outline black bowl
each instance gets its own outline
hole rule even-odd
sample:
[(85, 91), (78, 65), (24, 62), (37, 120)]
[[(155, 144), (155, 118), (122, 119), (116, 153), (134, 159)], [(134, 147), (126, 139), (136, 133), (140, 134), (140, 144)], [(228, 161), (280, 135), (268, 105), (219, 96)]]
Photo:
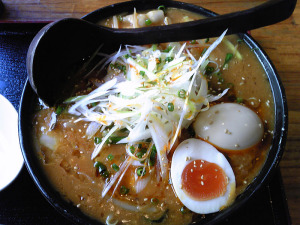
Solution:
[[(282, 156), (286, 140), (288, 123), (287, 118), (287, 103), (285, 93), (282, 84), (276, 71), (272, 63), (266, 54), (258, 44), (247, 34), (238, 34), (244, 41), (255, 53), (262, 66), (265, 71), (271, 87), (274, 102), (275, 112), (275, 128), (271, 148), (265, 163), (261, 171), (243, 193), (238, 196), (233, 204), (221, 212), (207, 215), (206, 218), (199, 221), (199, 224), (214, 224), (224, 219), (237, 209), (241, 207), (253, 194), (257, 190), (268, 182), (274, 173), (276, 167), (277, 167)], [(26, 166), (31, 176), (41, 192), (51, 205), (67, 218), (76, 223), (81, 224), (101, 224), (83, 213), (75, 206), (71, 202), (67, 202), (53, 187), (41, 169), (39, 161), (35, 153), (32, 135), (32, 121), (38, 99), (36, 95), (33, 91), (28, 81), (27, 81), (24, 88), (20, 104), (19, 119), (19, 132), (20, 142)], [(138, 10), (156, 9), (159, 5), (184, 9), (210, 17), (217, 14), (198, 6), (180, 2), (165, 0), (156, 1), (150, 0), (142, 0), (140, 1), (133, 1), (111, 5), (97, 10), (83, 17), (86, 20), (95, 23), (112, 15), (124, 12), (132, 12), (134, 7)]]

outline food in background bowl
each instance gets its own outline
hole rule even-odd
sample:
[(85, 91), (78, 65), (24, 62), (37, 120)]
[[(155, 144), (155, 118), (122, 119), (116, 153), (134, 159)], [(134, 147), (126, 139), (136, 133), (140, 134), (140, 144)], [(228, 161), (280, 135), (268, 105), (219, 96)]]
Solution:
[[(34, 136), (42, 166), (55, 188), (64, 196), (84, 212), (100, 221), (108, 223), (134, 223), (138, 224), (158, 222), (165, 224), (187, 224), (201, 219), (203, 215), (217, 212), (229, 206), (256, 176), (264, 163), (270, 147), (274, 125), (274, 106), (270, 87), (259, 61), (245, 43), (236, 36), (222, 37), (216, 39), (194, 40), (186, 42), (155, 44), (143, 46), (125, 46), (112, 55), (103, 55), (100, 65), (89, 76), (89, 80), (78, 83), (76, 96), (65, 100), (64, 104), (54, 108), (42, 107), (36, 114), (34, 120)], [(173, 21), (177, 18), (186, 20), (197, 19), (197, 15), (177, 9), (156, 10), (158, 20), (153, 23), (153, 11), (140, 13), (140, 25), (147, 26)], [(120, 15), (103, 22), (108, 25), (112, 23), (114, 27), (120, 27), (127, 15)], [(126, 19), (127, 24), (136, 25), (139, 14), (135, 12)], [(231, 140), (227, 143), (221, 139), (227, 137)]]

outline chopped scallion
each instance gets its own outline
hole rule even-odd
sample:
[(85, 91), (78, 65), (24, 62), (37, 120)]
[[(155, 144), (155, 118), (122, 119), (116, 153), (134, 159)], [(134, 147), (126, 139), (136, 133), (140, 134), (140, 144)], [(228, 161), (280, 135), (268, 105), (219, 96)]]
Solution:
[(146, 173), (146, 169), (144, 167), (141, 167), (137, 168), (136, 172), (138, 176), (144, 176)]
[(223, 67), (224, 67), (228, 64), (231, 59), (232, 59), (233, 55), (232, 53), (227, 53), (224, 61)]
[(170, 52), (170, 51), (172, 48), (172, 46), (169, 46), (164, 50), (161, 52), (166, 52), (166, 53)]
[(186, 91), (184, 89), (180, 89), (178, 92), (178, 97), (183, 98), (187, 97), (186, 96)]
[(100, 144), (102, 141), (103, 140), (99, 137), (95, 137), (94, 140), (95, 144)]
[(158, 8), (158, 10), (166, 11), (164, 10), (166, 9), (164, 5), (160, 5)]
[(215, 70), (214, 67), (208, 66), (207, 66), (205, 70), (205, 74), (208, 75), (212, 74), (214, 71)]
[(107, 157), (107, 159), (111, 161), (112, 159), (113, 161), (114, 156), (111, 154), (110, 153)]
[(65, 107), (63, 107), (60, 105), (59, 105), (56, 110), (56, 114), (59, 115), (63, 112), (64, 108)]
[(156, 204), (160, 201), (156, 198), (151, 198), (151, 203)]
[(172, 112), (173, 110), (174, 112), (174, 104), (172, 103), (168, 103), (168, 110)]
[(203, 56), (207, 50), (207, 48), (204, 48), (201, 54), (201, 56)]
[(138, 73), (142, 76), (145, 76), (145, 71), (141, 71)]
[(170, 62), (175, 58), (171, 57), (166, 57), (165, 61), (168, 62)]
[(150, 19), (146, 19), (145, 21), (145, 25), (149, 26), (150, 24), (151, 26), (152, 22)]
[(130, 151), (133, 155), (135, 151), (135, 147), (134, 146), (130, 146)]
[(114, 163), (113, 162), (112, 167), (116, 172), (118, 172), (120, 168), (119, 167), (119, 166)]
[(127, 186), (122, 185), (120, 188), (120, 194), (125, 195), (129, 193), (129, 188), (125, 187)]

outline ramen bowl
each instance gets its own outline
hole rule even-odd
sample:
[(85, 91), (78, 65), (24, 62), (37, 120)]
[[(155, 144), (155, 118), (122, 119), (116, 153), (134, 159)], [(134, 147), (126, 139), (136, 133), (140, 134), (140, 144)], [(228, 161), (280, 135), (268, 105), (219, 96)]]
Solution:
[[(271, 90), (272, 99), (274, 103), (274, 126), (270, 149), (265, 161), (257, 175), (246, 188), (242, 193), (238, 195), (232, 204), (221, 211), (209, 214), (196, 222), (200, 224), (213, 224), (222, 221), (248, 201), (251, 197), (261, 186), (266, 185), (274, 173), (275, 169), (278, 165), (283, 153), (287, 132), (287, 104), (284, 90), (279, 77), (272, 63), (266, 54), (258, 44), (247, 33), (239, 34), (239, 37), (254, 53), (265, 73)], [(66, 217), (72, 221), (79, 224), (102, 224), (97, 220), (92, 218), (81, 211), (80, 208), (69, 201), (55, 188), (41, 167), (41, 164), (38, 158), (35, 150), (37, 147), (33, 137), (33, 120), (39, 100), (28, 82), (26, 82), (22, 96), (19, 114), (19, 134), (22, 151), (25, 160), (25, 164), (33, 180), (43, 195), (53, 207)], [(121, 3), (105, 7), (97, 10), (83, 17), (83, 19), (93, 23), (98, 23), (98, 22), (114, 15), (126, 12), (131, 12), (134, 7), (139, 11), (155, 9), (160, 5), (187, 10), (208, 17), (216, 16), (216, 14), (201, 7), (185, 3), (172, 1), (163, 1), (158, 3), (151, 1), (133, 1), (126, 3)]]

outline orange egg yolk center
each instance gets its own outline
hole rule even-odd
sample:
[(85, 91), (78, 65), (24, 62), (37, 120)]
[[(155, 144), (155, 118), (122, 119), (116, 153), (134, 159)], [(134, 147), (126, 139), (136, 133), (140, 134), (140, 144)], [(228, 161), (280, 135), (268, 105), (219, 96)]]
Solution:
[(223, 169), (215, 163), (211, 163), (203, 160), (192, 160), (184, 169), (182, 175), (182, 188), (186, 193), (188, 195), (192, 198), (196, 200), (201, 201), (210, 200), (222, 196), (226, 193), (226, 189), (228, 181), (228, 179)]

